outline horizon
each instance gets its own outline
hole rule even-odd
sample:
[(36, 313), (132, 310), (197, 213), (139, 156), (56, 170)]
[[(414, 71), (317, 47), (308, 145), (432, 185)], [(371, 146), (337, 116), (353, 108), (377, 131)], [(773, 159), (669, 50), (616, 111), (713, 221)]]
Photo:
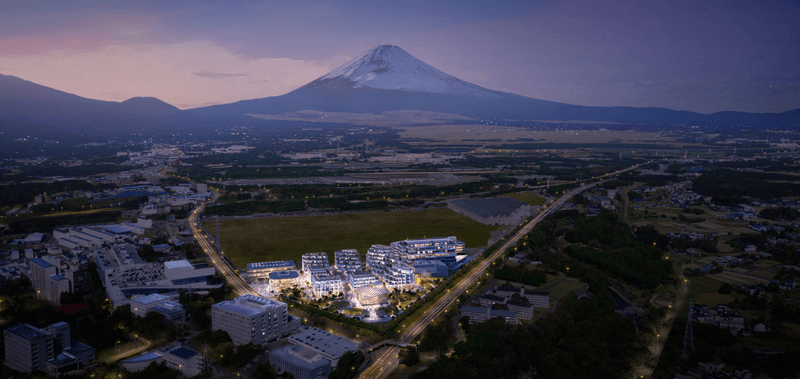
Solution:
[(146, 4), (67, 4), (44, 2), (23, 2), (7, 5), (7, 17), (0, 16), (0, 73), (87, 98), (119, 102), (135, 97), (154, 97), (182, 109), (283, 95), (312, 81), (378, 45), (395, 45), (435, 68), (464, 81), (496, 91), (573, 105), (651, 107), (706, 113), (722, 112), (779, 113), (800, 108), (800, 47), (795, 43), (800, 33), (800, 6), (788, 2), (695, 4), (686, 1), (670, 6), (599, 1), (580, 6), (557, 1), (499, 4), (477, 1), (464, 8), (452, 3), (412, 6), (382, 5), (366, 8), (351, 3), (249, 4), (232, 9), (205, 3)]

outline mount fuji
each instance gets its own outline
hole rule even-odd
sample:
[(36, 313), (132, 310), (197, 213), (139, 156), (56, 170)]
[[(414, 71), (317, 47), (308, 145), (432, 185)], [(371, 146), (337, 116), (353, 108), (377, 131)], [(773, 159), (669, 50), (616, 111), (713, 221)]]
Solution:
[(573, 120), (652, 124), (709, 124), (725, 126), (786, 127), (800, 127), (800, 109), (779, 113), (759, 113), (725, 112), (706, 114), (662, 108), (606, 107), (581, 106), (536, 99), (514, 94), (491, 90), (462, 80), (441, 71), (412, 56), (400, 47), (389, 45), (380, 45), (309, 83), (284, 95), (182, 111), (181, 118), (189, 117), (196, 126), (200, 121), (216, 123), (233, 119), (241, 121), (249, 119), (251, 115), (274, 115), (306, 110), (329, 112), (364, 113), (380, 114), (384, 112), (406, 110), (453, 114), (477, 119), (546, 120), (566, 121)]
[(502, 97), (497, 93), (459, 79), (443, 72), (414, 57), (399, 47), (390, 45), (381, 45), (333, 70), (329, 73), (300, 88), (303, 89), (332, 90), (357, 89), (371, 89), (473, 96), (491, 98), (497, 98)]

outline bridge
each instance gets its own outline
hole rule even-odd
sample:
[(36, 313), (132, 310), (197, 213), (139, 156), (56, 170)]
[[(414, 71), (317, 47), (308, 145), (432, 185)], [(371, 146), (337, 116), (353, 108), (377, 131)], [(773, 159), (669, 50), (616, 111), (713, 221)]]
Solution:
[(374, 344), (368, 347), (360, 349), (366, 353), (369, 353), (382, 347), (387, 346), (392, 346), (401, 347), (410, 346), (413, 344), (405, 343), (395, 340), (384, 340)]

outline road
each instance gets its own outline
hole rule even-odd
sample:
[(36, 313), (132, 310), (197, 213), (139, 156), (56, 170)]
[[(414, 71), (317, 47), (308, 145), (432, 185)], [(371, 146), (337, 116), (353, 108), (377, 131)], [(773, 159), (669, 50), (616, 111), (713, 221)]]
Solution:
[[(559, 208), (570, 198), (600, 183), (596, 182), (572, 190), (565, 194), (545, 208), (543, 212), (536, 216), (516, 233), (505, 241), (492, 255), (475, 266), (466, 274), (423, 315), (407, 328), (403, 324), (399, 343), (410, 343), (432, 322), (447, 310), (461, 294), (483, 275), (484, 271), (510, 247), (515, 245), (519, 239), (531, 231), (535, 225)], [(203, 250), (238, 295), (251, 294), (259, 296), (239, 275), (230, 263), (211, 241), (209, 236), (201, 231), (199, 217), (206, 205), (202, 204), (191, 212), (188, 222), (194, 236)], [(384, 378), (396, 368), (399, 348), (391, 347), (385, 351), (361, 373), (360, 378)], [(590, 179), (595, 180), (609, 177), (638, 168), (645, 162), (616, 172), (607, 174)]]
[(209, 236), (201, 231), (199, 216), (205, 208), (205, 204), (202, 204), (193, 210), (188, 219), (188, 223), (194, 236), (205, 253), (210, 258), (211, 262), (226, 279), (228, 283), (238, 295), (252, 294), (259, 296), (258, 292), (249, 286), (236, 271), (227, 259), (224, 258), (224, 253), (218, 250), (216, 246), (211, 241)]
[[(416, 322), (401, 330), (401, 336), (398, 341), (404, 343), (412, 343), (428, 325), (445, 312), (465, 290), (471, 286), (486, 270), (496, 260), (504, 254), (505, 250), (515, 245), (519, 239), (529, 233), (535, 225), (552, 213), (559, 209), (568, 199), (600, 183), (596, 182), (572, 190), (562, 196), (557, 200), (549, 205), (544, 211), (535, 217), (511, 237), (506, 240), (492, 255), (475, 266), (465, 275), (426, 312)], [(397, 356), (400, 349), (396, 347), (391, 347), (383, 352), (379, 357), (370, 363), (361, 374), (359, 378), (386, 378), (398, 365)], [(593, 178), (591, 180), (603, 179), (635, 169), (647, 162), (618, 171)]]
[(656, 350), (652, 364), (647, 369), (644, 376), (650, 378), (655, 369), (672, 328), (676, 317), (681, 308), (679, 305), (683, 304), (684, 301), (688, 292), (688, 281), (679, 268), (680, 266), (673, 259), (672, 264), (673, 268), (677, 274), (682, 285), (680, 296), (676, 298), (675, 306), (670, 308), (666, 316), (669, 318), (669, 323), (666, 330), (660, 333), (660, 337), (657, 338), (657, 343)]

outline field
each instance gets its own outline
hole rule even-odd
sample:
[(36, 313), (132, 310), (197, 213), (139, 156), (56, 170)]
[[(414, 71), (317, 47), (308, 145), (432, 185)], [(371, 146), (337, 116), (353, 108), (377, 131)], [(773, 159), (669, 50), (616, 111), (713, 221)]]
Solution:
[[(398, 128), (398, 133), (401, 141), (411, 144), (423, 144), (432, 141), (456, 145), (461, 144), (490, 146), (508, 143), (520, 143), (534, 141), (538, 143), (598, 144), (635, 144), (682, 145), (681, 143), (677, 143), (673, 137), (666, 137), (658, 133), (627, 131), (601, 130), (570, 130), (548, 131), (531, 130), (527, 128), (490, 125), (462, 124), (464, 125), (441, 125), (419, 126), (408, 128)], [(453, 133), (454, 128), (458, 128), (458, 133)]]
[(712, 306), (722, 303), (728, 303), (735, 299), (735, 296), (721, 294), (717, 292), (724, 282), (708, 277), (694, 277), (689, 280), (690, 286), (690, 293), (695, 295), (694, 303)]
[(505, 196), (513, 198), (522, 201), (531, 205), (532, 206), (536, 206), (544, 204), (545, 200), (544, 198), (534, 193), (530, 192), (522, 192), (518, 193), (514, 193), (506, 195)]
[(537, 288), (538, 291), (546, 291), (550, 293), (551, 301), (551, 305), (557, 303), (561, 298), (586, 286), (586, 284), (571, 278), (566, 277), (562, 274), (557, 277), (550, 277), (551, 280)]
[[(331, 261), (334, 251), (342, 249), (353, 248), (358, 249), (363, 259), (368, 248), (374, 244), (384, 244), (408, 238), (455, 236), (470, 248), (486, 246), (491, 231), (497, 230), (502, 227), (484, 225), (446, 209), (432, 209), (419, 212), (382, 212), (358, 214), (345, 214), (311, 217), (265, 218), (222, 221), (220, 231), (223, 250), (236, 266), (242, 268), (248, 263), (253, 262), (281, 260), (293, 260), (299, 263), (302, 254), (310, 252), (327, 252)], [(209, 222), (204, 225), (208, 231), (214, 231), (214, 222)]]

